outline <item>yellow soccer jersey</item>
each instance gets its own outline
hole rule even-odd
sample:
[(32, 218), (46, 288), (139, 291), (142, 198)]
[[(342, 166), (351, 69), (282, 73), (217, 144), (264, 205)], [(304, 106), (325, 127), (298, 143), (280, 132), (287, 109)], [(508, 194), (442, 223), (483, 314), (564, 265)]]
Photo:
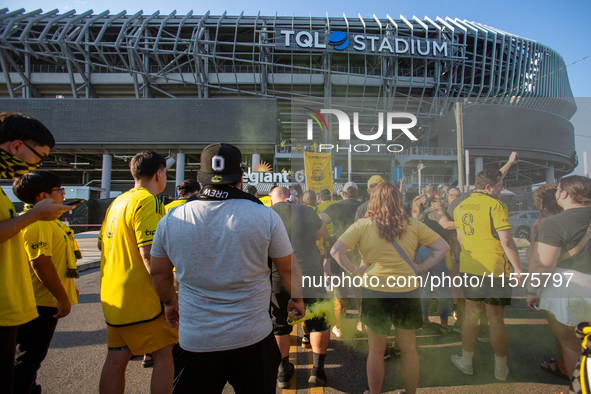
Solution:
[(183, 204), (188, 200), (185, 199), (177, 199), (166, 205), (165, 206), (165, 211), (166, 213), (170, 211), (173, 208), (179, 206)]
[(159, 298), (156, 293), (149, 274), (145, 267), (139, 251), (139, 247), (151, 245), (159, 221), (164, 213), (164, 205), (144, 188), (131, 190), (117, 197), (108, 209), (102, 225), (99, 240), (102, 244), (101, 263), (101, 299), (106, 322), (112, 326), (121, 326), (135, 324), (153, 320), (163, 313), (163, 308)]
[(262, 196), (264, 197), (259, 197), (259, 199), (265, 206), (270, 207), (271, 205), (271, 197), (269, 196)]
[(454, 209), (454, 219), (456, 227), (460, 232), (461, 239), (460, 272), (482, 276), (492, 274), (497, 277), (502, 274), (509, 275), (511, 271), (510, 263), (503, 249), (497, 232), (511, 229), (508, 217), (508, 210), (505, 204), (482, 191), (475, 191)]
[[(34, 319), (38, 316), (30, 273), (29, 263), (25, 250), (22, 236), (18, 234), (4, 242), (0, 243), (0, 326), (17, 326), (28, 322)], [(16, 212), (14, 207), (4, 192), (0, 188), (0, 221), (4, 221), (16, 217)]]
[[(38, 221), (28, 226), (21, 232), (23, 237), (28, 258), (31, 261), (36, 259), (43, 255), (51, 257), (51, 259), (61, 283), (65, 290), (71, 305), (74, 305), (78, 303), (74, 279), (66, 276), (68, 265), (68, 260), (75, 262), (76, 258), (64, 225), (57, 220), (53, 221)], [(57, 300), (53, 295), (38, 278), (33, 270), (30, 270), (35, 296), (37, 306), (53, 307), (57, 307)]]

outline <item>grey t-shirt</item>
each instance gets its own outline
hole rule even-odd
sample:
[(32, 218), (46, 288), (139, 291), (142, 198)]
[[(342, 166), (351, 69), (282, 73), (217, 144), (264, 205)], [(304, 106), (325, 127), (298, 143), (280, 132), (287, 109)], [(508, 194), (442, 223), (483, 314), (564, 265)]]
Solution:
[(251, 201), (235, 199), (223, 201), (192, 201), (177, 207), (164, 216), (158, 225), (152, 246), (151, 255), (162, 258), (168, 257), (175, 267), (179, 285), (179, 343), (183, 349), (194, 352), (220, 351), (245, 347), (259, 342), (271, 333), (272, 327), (269, 311), (271, 292), (270, 271), (267, 257), (279, 258), (291, 255), (292, 249), (287, 233), (279, 215), (269, 208)]

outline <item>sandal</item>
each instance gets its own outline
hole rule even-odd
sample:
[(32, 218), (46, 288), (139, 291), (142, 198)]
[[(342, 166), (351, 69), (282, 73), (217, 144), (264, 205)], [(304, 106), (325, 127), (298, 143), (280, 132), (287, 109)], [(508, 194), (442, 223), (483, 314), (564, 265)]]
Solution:
[(144, 353), (144, 358), (142, 362), (142, 367), (144, 368), (148, 368), (153, 367), (154, 363), (153, 357), (151, 353), (146, 353), (145, 355)]
[[(552, 357), (549, 361), (541, 363), (540, 366), (542, 369), (546, 371), (562, 378), (570, 381), (570, 377), (568, 375), (561, 372), (558, 366), (558, 360)], [(552, 367), (554, 364), (554, 368)]]

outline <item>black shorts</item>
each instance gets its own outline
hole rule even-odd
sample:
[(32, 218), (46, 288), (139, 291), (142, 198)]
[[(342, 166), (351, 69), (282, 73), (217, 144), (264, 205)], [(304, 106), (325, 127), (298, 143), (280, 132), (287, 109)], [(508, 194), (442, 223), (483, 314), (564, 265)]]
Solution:
[(274, 337), (271, 332), (266, 338), (255, 344), (243, 348), (221, 351), (198, 353), (184, 350), (178, 345), (173, 348), (173, 356), (175, 369), (174, 373), (173, 394), (195, 393), (197, 391), (201, 393), (221, 393), (227, 381), (232, 385), (236, 394), (248, 394), (252, 393), (269, 394), (276, 394), (276, 386), (277, 372), (281, 359), (281, 354)]
[(395, 298), (390, 294), (366, 289), (362, 287), (362, 299), (361, 322), (369, 327), (374, 333), (382, 335), (389, 335), (392, 324), (397, 328), (411, 330), (419, 329), (423, 326), (420, 293), (420, 289), (404, 293), (398, 293)]
[[(273, 334), (276, 336), (281, 336), (288, 335), (293, 331), (293, 326), (287, 323), (288, 313), (287, 306), (291, 297), (287, 291), (272, 292), (271, 312), (273, 325)], [(328, 331), (330, 327), (323, 316), (304, 321), (306, 326), (310, 332), (317, 332)], [(318, 301), (324, 301), (324, 299), (307, 298), (303, 300), (307, 306), (315, 303)]]
[[(484, 302), (485, 304), (497, 306), (507, 306), (511, 305), (512, 291), (512, 287), (509, 285), (506, 277), (503, 284), (503, 278), (492, 278), (492, 286), (491, 283), (491, 278), (476, 275), (460, 273), (461, 277), (467, 276), (467, 280), (463, 282), (463, 292), (466, 299), (476, 302)], [(475, 285), (477, 280), (483, 285)]]

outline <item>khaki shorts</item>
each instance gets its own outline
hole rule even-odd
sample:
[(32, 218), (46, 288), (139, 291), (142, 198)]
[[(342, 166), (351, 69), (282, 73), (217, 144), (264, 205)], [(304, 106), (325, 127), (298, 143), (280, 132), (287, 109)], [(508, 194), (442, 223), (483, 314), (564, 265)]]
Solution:
[(110, 350), (124, 350), (129, 348), (134, 355), (140, 355), (153, 352), (161, 349), (167, 346), (178, 343), (178, 330), (170, 327), (166, 321), (164, 313), (154, 321), (122, 327), (117, 327), (107, 326), (107, 343)]

